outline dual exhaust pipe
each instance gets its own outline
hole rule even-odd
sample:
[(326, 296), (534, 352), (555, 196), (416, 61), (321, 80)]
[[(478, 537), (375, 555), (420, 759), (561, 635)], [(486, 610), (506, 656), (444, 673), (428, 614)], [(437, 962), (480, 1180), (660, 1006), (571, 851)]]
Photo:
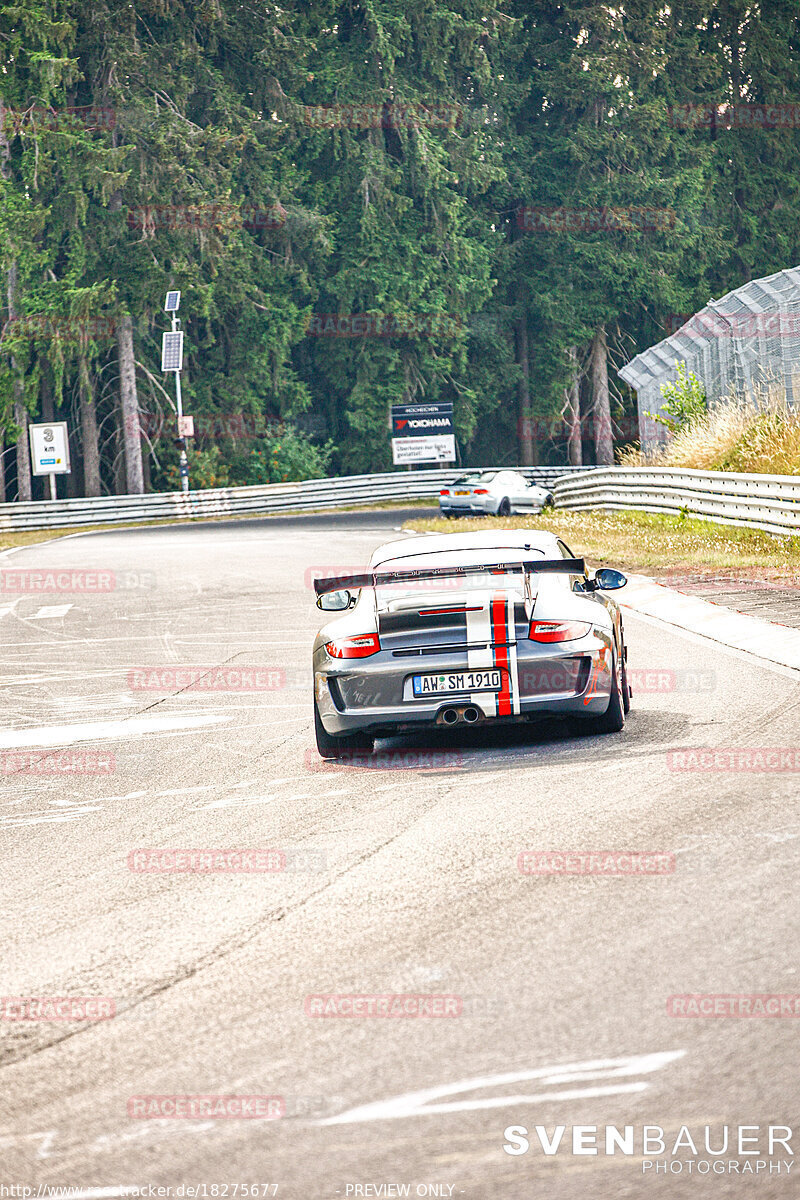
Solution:
[(450, 727), (460, 723), (472, 725), (480, 721), (483, 716), (482, 712), (474, 705), (457, 707), (450, 707), (446, 708), (439, 713), (437, 717), (437, 722)]

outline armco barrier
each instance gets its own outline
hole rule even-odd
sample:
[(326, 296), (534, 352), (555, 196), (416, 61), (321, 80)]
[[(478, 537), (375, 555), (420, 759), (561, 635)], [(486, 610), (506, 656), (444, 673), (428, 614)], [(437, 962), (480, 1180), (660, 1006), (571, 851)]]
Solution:
[[(450, 468), (311, 480), (294, 483), (194, 491), (187, 493), (160, 493), (0, 504), (0, 530), (29, 530), (161, 520), (175, 521), (225, 516), (253, 515), (305, 510), (336, 508), (395, 500), (433, 499), (441, 489), (463, 473), (463, 469)], [(530, 479), (549, 486), (568, 474), (593, 469), (545, 466), (530, 468), (498, 468), (518, 471)]]
[(689, 515), (721, 523), (752, 527), (779, 534), (800, 534), (800, 476), (757, 475), (664, 468), (615, 468), (598, 468), (589, 474), (561, 478), (553, 489), (557, 509), (634, 509), (662, 513), (685, 512)]

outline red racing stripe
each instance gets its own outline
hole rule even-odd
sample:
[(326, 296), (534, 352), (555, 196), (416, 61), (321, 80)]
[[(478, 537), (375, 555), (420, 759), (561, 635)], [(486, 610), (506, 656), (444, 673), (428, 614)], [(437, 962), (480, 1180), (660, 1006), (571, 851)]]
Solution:
[(494, 644), (494, 655), (495, 665), (501, 670), (501, 689), (498, 695), (498, 716), (511, 715), (512, 710), (510, 688), (509, 658), (508, 654), (506, 614), (506, 595), (502, 592), (496, 592), (492, 600), (492, 640)]

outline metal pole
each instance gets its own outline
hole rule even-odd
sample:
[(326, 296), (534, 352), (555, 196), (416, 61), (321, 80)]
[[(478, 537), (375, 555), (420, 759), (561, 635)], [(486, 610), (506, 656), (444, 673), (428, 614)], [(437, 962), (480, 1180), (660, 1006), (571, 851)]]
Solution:
[[(185, 494), (189, 492), (189, 477), (188, 460), (185, 448), (180, 451), (179, 465), (181, 489)], [(176, 403), (178, 423), (178, 433), (181, 438), (180, 424), (183, 415), (180, 371), (175, 371), (176, 389)], [(172, 327), (173, 333), (177, 331), (178, 322), (175, 313), (172, 313)], [(183, 441), (185, 447), (185, 438)]]
[(56, 478), (55, 474), (52, 473), (48, 475), (49, 481), (50, 499), (54, 501), (57, 499)]

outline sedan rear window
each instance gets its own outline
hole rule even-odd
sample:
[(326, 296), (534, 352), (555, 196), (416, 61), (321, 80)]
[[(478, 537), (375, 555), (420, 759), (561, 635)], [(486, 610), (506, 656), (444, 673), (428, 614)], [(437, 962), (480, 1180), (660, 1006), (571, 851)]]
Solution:
[(463, 475), (455, 480), (451, 486), (455, 486), (463, 484), (486, 483), (495, 479), (498, 473), (493, 471), (483, 472), (475, 471)]

